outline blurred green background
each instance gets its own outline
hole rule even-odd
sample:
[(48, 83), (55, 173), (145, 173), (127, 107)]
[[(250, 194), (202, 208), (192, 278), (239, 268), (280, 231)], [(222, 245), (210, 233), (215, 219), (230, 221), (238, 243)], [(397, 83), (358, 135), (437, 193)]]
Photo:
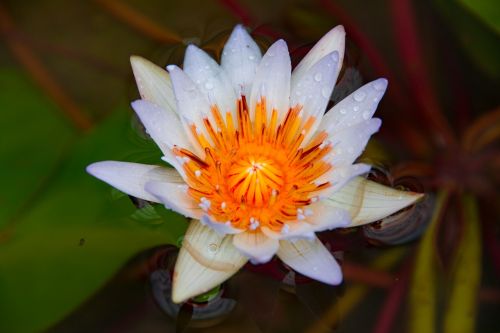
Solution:
[[(482, 0), (272, 1), (227, 0), (215, 1), (103, 0), (87, 1), (35, 0), (0, 1), (0, 185), (0, 332), (173, 332), (177, 331), (254, 332), (499, 332), (500, 276), (499, 214), (500, 128), (499, 90), (500, 72), (500, 4), (493, 0)], [(320, 286), (287, 290), (267, 272), (244, 271), (229, 283), (241, 290), (236, 308), (223, 322), (199, 328), (168, 316), (153, 301), (148, 280), (152, 258), (168, 244), (177, 245), (186, 225), (185, 219), (160, 207), (137, 208), (128, 197), (85, 174), (85, 167), (92, 162), (110, 159), (160, 164), (160, 153), (143, 132), (128, 104), (138, 97), (129, 64), (129, 55), (141, 55), (160, 65), (181, 64), (186, 45), (194, 42), (218, 58), (226, 38), (236, 23), (245, 23), (263, 49), (279, 37), (287, 40), (295, 64), (320, 37), (337, 24), (345, 25), (348, 39), (344, 71), (334, 101), (368, 81), (381, 76), (389, 78), (389, 91), (378, 111), (385, 125), (362, 157), (381, 168), (385, 183), (425, 191), (435, 198), (435, 204), (422, 214), (429, 225), (422, 238), (412, 225), (412, 219), (399, 218), (397, 223), (409, 225), (404, 231), (418, 239), (394, 247), (401, 235), (389, 228), (385, 231), (395, 242), (372, 241), (362, 229), (326, 234), (325, 239), (340, 239), (338, 251), (344, 251), (346, 283), (323, 300)], [(243, 290), (259, 288), (254, 296)]]

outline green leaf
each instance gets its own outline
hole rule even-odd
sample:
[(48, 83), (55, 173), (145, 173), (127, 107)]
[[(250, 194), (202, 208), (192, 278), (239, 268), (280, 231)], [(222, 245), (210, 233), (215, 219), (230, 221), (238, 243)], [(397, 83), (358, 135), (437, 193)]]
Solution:
[[(130, 160), (149, 159), (152, 155), (141, 139), (138, 146), (129, 139), (138, 140), (131, 128), (131, 115), (122, 109), (73, 147), (64, 162), (56, 162), (59, 156), (49, 155), (55, 161), (23, 161), (30, 166), (20, 165), (17, 178), (31, 177), (28, 173), (43, 163), (45, 173), (52, 173), (51, 182), (44, 187), (42, 196), (26, 205), (24, 213), (7, 228), (0, 228), (0, 332), (39, 332), (60, 320), (93, 294), (131, 257), (139, 251), (163, 244), (175, 244), (187, 226), (186, 220), (178, 215), (167, 211), (162, 215), (166, 223), (146, 224), (130, 217), (137, 211), (126, 196), (114, 198), (110, 187), (85, 173), (85, 166), (95, 161), (107, 159)], [(50, 139), (38, 138), (40, 132), (25, 132), (25, 147), (32, 143), (35, 149), (42, 149), (36, 141)], [(9, 187), (2, 190), (8, 193), (15, 190), (16, 182), (5, 179), (11, 175), (2, 174), (2, 182), (9, 181)], [(11, 134), (22, 130), (25, 124), (21, 121), (8, 124), (13, 127)], [(39, 111), (38, 104), (32, 103), (33, 108), (25, 108), (26, 118)], [(24, 82), (24, 78), (11, 74), (9, 82)], [(53, 130), (55, 125), (42, 123)], [(44, 133), (51, 136), (62, 139), (52, 133)]]
[(2, 107), (2, 115), (0, 135), (0, 154), (1, 158), (0, 169), (0, 228), (23, 211), (31, 198), (42, 188), (44, 183), (50, 180), (51, 173), (68, 150), (69, 146), (75, 140), (76, 136), (70, 125), (66, 123), (55, 105), (40, 92), (36, 88), (27, 78), (13, 70), (0, 69), (0, 103)]
[(492, 29), (498, 34), (500, 34), (500, 8), (499, 4), (497, 0), (458, 0), (458, 2), (472, 13), (479, 19), (487, 25)]
[(456, 2), (443, 0), (433, 0), (449, 24), (456, 37), (462, 46), (464, 51), (475, 64), (486, 74), (493, 78), (500, 78), (500, 63), (498, 60), (500, 57), (500, 36), (492, 30), (487, 28), (477, 17)]
[(409, 332), (426, 332), (430, 333), (435, 332), (437, 314), (435, 301), (436, 297), (436, 271), (435, 240), (437, 235), (439, 223), (449, 195), (447, 191), (442, 191), (437, 195), (436, 203), (431, 221), (425, 233), (420, 242), (417, 252), (414, 271), (413, 272), (412, 281), (409, 293), (410, 313)]
[(470, 333), (475, 332), (476, 326), (477, 303), (478, 295), (481, 279), (481, 240), (479, 216), (477, 204), (474, 197), (470, 195), (464, 195), (462, 199), (462, 203), (465, 228), (456, 254), (451, 283), (451, 291), (444, 318), (444, 327), (443, 332), (448, 333)]

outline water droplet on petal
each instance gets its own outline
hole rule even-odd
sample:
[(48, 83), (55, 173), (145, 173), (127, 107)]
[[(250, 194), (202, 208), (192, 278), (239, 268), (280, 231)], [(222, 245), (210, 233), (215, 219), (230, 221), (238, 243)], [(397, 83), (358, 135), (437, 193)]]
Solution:
[(370, 112), (366, 111), (362, 113), (362, 115), (365, 120), (368, 120), (370, 117)]
[(314, 80), (318, 82), (320, 82), (322, 78), (322, 74), (320, 73), (316, 73), (314, 76)]
[(205, 88), (208, 90), (214, 89), (212, 88), (214, 87), (212, 82), (206, 82), (205, 84)]
[(340, 111), (341, 114), (346, 114), (347, 112), (348, 111), (344, 108), (341, 108)]
[(366, 97), (366, 93), (362, 91), (359, 91), (359, 90), (355, 92), (353, 96), (354, 100), (358, 102), (362, 102), (365, 98)]
[(255, 56), (253, 55), (249, 55), (248, 59), (249, 57), (249, 60), (254, 60), (255, 58)]
[(323, 87), (321, 91), (322, 96), (325, 98), (329, 98), (330, 96), (330, 89), (327, 87)]
[(359, 106), (354, 106), (353, 109), (355, 112), (359, 111)]
[(214, 243), (210, 243), (212, 244), (209, 244), (208, 249), (210, 253), (213, 253), (217, 252), (218, 248), (218, 245)]

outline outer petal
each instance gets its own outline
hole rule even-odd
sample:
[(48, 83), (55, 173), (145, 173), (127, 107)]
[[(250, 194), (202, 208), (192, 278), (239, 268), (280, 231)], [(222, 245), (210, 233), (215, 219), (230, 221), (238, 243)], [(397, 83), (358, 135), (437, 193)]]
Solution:
[(190, 149), (192, 146), (185, 134), (182, 128), (182, 124), (176, 115), (170, 112), (166, 112), (158, 106), (150, 102), (143, 100), (138, 100), (132, 103), (132, 106), (149, 134), (165, 155), (170, 152), (174, 145), (176, 145)]
[(328, 251), (318, 238), (314, 238), (314, 240), (304, 240), (290, 241), (284, 240), (280, 241), (280, 247), (277, 254), (282, 261), (296, 271), (304, 275), (327, 284), (334, 285), (339, 285), (342, 281), (342, 273), (338, 264), (329, 251)]
[(227, 234), (237, 234), (242, 232), (245, 230), (235, 228), (233, 227), (229, 224), (218, 222), (212, 221), (212, 220), (209, 216), (205, 215), (203, 215), (200, 221), (202, 224), (208, 226), (222, 236), (226, 235)]
[(184, 62), (184, 71), (196, 84), (199, 90), (204, 94), (211, 105), (216, 104), (223, 115), (228, 111), (235, 114), (236, 103), (236, 99), (232, 85), (224, 70), (204, 51), (193, 45), (189, 45), (186, 51)]
[(188, 186), (185, 184), (178, 184), (159, 182), (149, 182), (145, 184), (145, 190), (157, 199), (155, 200), (164, 204), (166, 208), (170, 209), (183, 215), (190, 218), (194, 218), (198, 219), (202, 217), (203, 211), (192, 198), (188, 195), (187, 190)]
[(278, 120), (282, 119), (288, 110), (289, 106), (291, 66), (291, 64), (287, 46), (284, 40), (277, 40), (267, 51), (263, 57), (257, 69), (251, 92), (250, 105), (251, 118), (253, 119), (256, 103), (265, 97), (268, 114), (269, 116), (271, 110), (276, 109), (279, 116)]
[(328, 54), (337, 51), (339, 56), (339, 61), (337, 62), (338, 70), (341, 68), (343, 61), (345, 45), (345, 29), (340, 25), (331, 30), (319, 40), (316, 44), (295, 68), (292, 75), (292, 87), (296, 84), (311, 67)]
[(240, 233), (234, 236), (233, 241), (233, 245), (240, 251), (245, 255), (248, 256), (253, 263), (264, 263), (269, 261), (274, 255), (277, 251), (279, 246), (279, 242), (275, 239), (270, 238), (265, 235), (259, 231), (254, 232), (246, 232)]
[(381, 219), (411, 205), (421, 198), (423, 194), (413, 192), (397, 190), (360, 177), (355, 177), (338, 191), (332, 194), (324, 203), (333, 207), (348, 210), (352, 221), (348, 227), (353, 227), (373, 222)]
[(174, 270), (173, 281), (172, 298), (174, 302), (179, 303), (184, 301), (192, 297), (208, 291), (226, 280), (234, 274), (249, 260), (239, 252), (232, 244), (232, 236), (223, 237), (208, 227), (201, 224), (199, 221), (193, 220), (190, 225), (184, 237), (181, 249)]
[(231, 34), (223, 50), (221, 60), (221, 65), (231, 80), (233, 84), (234, 91), (237, 96), (241, 94), (248, 96), (250, 95), (252, 83), (254, 79), (257, 67), (260, 62), (262, 57), (260, 49), (253, 39), (247, 32), (243, 26), (237, 25)]
[(318, 232), (326, 230), (332, 230), (332, 229), (345, 227), (351, 224), (351, 217), (348, 211), (330, 206), (323, 201), (307, 206), (305, 213), (305, 218), (307, 222), (311, 224), (315, 232)]
[(333, 185), (317, 193), (320, 198), (323, 199), (329, 198), (332, 194), (340, 190), (344, 187), (346, 183), (350, 182), (353, 178), (369, 172), (372, 166), (366, 164), (358, 163), (357, 164), (344, 166), (336, 168), (335, 167), (331, 170), (318, 178), (315, 182), (319, 184), (328, 181)]
[(379, 103), (387, 88), (387, 79), (378, 79), (363, 86), (337, 104), (324, 115), (319, 130), (323, 130), (332, 133), (336, 132), (348, 127), (370, 119), (373, 115)]
[(142, 99), (149, 101), (156, 104), (166, 110), (175, 113), (176, 107), (175, 99), (170, 78), (168, 73), (165, 70), (149, 61), (139, 56), (131, 56), (130, 60), (138, 88)]
[(157, 198), (145, 190), (145, 184), (149, 182), (164, 182), (176, 186), (184, 183), (178, 172), (173, 169), (152, 165), (147, 165), (127, 162), (109, 161), (104, 161), (91, 164), (86, 169), (88, 173), (127, 194), (135, 197), (154, 202), (160, 202)]

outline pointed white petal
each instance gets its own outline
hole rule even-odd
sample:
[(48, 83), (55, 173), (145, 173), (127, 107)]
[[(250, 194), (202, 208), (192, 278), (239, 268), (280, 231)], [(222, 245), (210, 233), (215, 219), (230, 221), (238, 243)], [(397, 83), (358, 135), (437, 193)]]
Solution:
[(342, 273), (338, 264), (329, 251), (328, 251), (318, 238), (314, 238), (314, 240), (304, 240), (290, 241), (284, 240), (280, 241), (280, 246), (277, 255), (282, 261), (296, 271), (311, 278), (330, 285), (339, 285), (342, 281)]
[(328, 54), (337, 51), (339, 56), (339, 60), (337, 64), (339, 72), (343, 62), (345, 43), (345, 31), (343, 26), (338, 25), (321, 38), (302, 60), (295, 68), (292, 75), (292, 86), (302, 79), (302, 76), (321, 59)]
[(325, 161), (329, 162), (335, 167), (342, 167), (351, 165), (361, 154), (364, 150), (371, 136), (378, 131), (381, 125), (381, 120), (377, 118), (370, 119), (351, 126), (337, 132), (328, 133), (329, 135), (328, 140), (332, 143), (333, 149), (325, 159)]
[(303, 113), (302, 117), (306, 120), (310, 117), (314, 117), (315, 121), (305, 138), (302, 145), (305, 146), (313, 135), (320, 123), (333, 90), (339, 72), (337, 64), (338, 60), (338, 52), (336, 51), (325, 56), (315, 64), (301, 76), (300, 80), (295, 81), (291, 87), (290, 104), (291, 108), (297, 105), (303, 106)]
[(349, 212), (343, 209), (336, 208), (328, 205), (323, 200), (316, 203), (312, 204), (305, 208), (306, 221), (311, 224), (315, 232), (340, 228), (348, 226), (351, 222), (351, 218)]
[(199, 90), (196, 85), (181, 69), (174, 65), (170, 65), (166, 67), (171, 77), (177, 105), (177, 111), (183, 124), (184, 130), (188, 135), (191, 142), (197, 153), (203, 157), (203, 149), (199, 145), (196, 140), (191, 134), (189, 127), (194, 124), (196, 126), (197, 130), (204, 134), (205, 138), (210, 142), (209, 136), (203, 123), (203, 118), (210, 118), (209, 114), (210, 110), (210, 105), (207, 99)]
[(149, 193), (156, 198), (155, 202), (160, 202), (164, 204), (166, 208), (174, 211), (190, 218), (194, 218), (198, 219), (201, 218), (204, 212), (192, 198), (187, 194), (188, 184), (182, 183), (184, 184), (160, 182), (149, 182), (145, 184), (145, 191)]
[(413, 204), (423, 196), (423, 194), (413, 192), (397, 190), (360, 177), (355, 177), (338, 191), (333, 194), (324, 202), (333, 207), (347, 210), (350, 213), (352, 222), (348, 227), (352, 227), (377, 221), (402, 209)]
[(133, 71), (140, 94), (142, 99), (149, 101), (168, 111), (175, 113), (176, 107), (175, 98), (173, 93), (172, 84), (169, 75), (165, 70), (149, 61), (139, 56), (131, 56), (130, 59)]
[(209, 227), (202, 225), (199, 221), (193, 220), (190, 225), (183, 239), (182, 246), (174, 269), (172, 293), (172, 300), (176, 303), (182, 302), (190, 298), (206, 292), (222, 283), (234, 274), (249, 260), (239, 252), (232, 244), (232, 236), (221, 236)]
[(316, 193), (322, 199), (328, 198), (334, 193), (340, 190), (349, 182), (355, 177), (368, 173), (372, 167), (370, 165), (360, 163), (339, 167), (335, 167), (323, 175), (318, 178), (315, 182), (319, 184), (329, 181), (331, 185), (330, 187)]
[(222, 115), (224, 115), (228, 112), (232, 112), (234, 117), (236, 110), (236, 99), (232, 85), (224, 70), (222, 70), (215, 60), (210, 57), (206, 52), (193, 45), (189, 45), (186, 51), (184, 61), (184, 71), (197, 86), (201, 93), (204, 94), (211, 105), (217, 105)]
[(240, 251), (250, 259), (254, 263), (264, 263), (269, 261), (274, 255), (278, 249), (279, 244), (278, 240), (267, 237), (266, 235), (259, 231), (254, 232), (246, 232), (240, 233), (234, 236), (233, 241), (233, 245)]
[(127, 162), (109, 161), (104, 161), (91, 164), (86, 169), (88, 173), (127, 194), (138, 198), (154, 202), (160, 202), (157, 198), (153, 196), (145, 190), (145, 184), (152, 181), (159, 182), (167, 182), (175, 185), (184, 184), (184, 182), (176, 170), (153, 165), (147, 165)]
[(231, 34), (223, 50), (221, 60), (221, 65), (233, 83), (234, 92), (238, 96), (242, 94), (248, 97), (250, 96), (251, 88), (255, 75), (257, 67), (260, 62), (262, 57), (260, 49), (253, 39), (248, 33), (243, 26), (237, 25)]
[(317, 62), (317, 63), (304, 73), (304, 75), (291, 86), (290, 106), (303, 105), (304, 117), (313, 116), (321, 119), (321, 115), (324, 113), (338, 75), (337, 65), (338, 59), (338, 53), (336, 51), (327, 55)]
[(209, 216), (205, 215), (203, 215), (200, 221), (202, 224), (208, 226), (222, 236), (226, 235), (227, 234), (237, 234), (242, 232), (245, 230), (235, 228), (228, 223), (217, 222), (212, 220)]
[(250, 104), (249, 105), (252, 118), (257, 103), (263, 98), (265, 99), (269, 117), (272, 110), (275, 108), (279, 116), (278, 120), (281, 120), (288, 111), (289, 105), (291, 68), (291, 64), (287, 46), (283, 40), (277, 40), (268, 50), (263, 57), (257, 69), (251, 92)]
[(378, 79), (363, 86), (341, 101), (326, 113), (320, 125), (319, 130), (323, 130), (332, 133), (336, 132), (348, 127), (370, 119), (373, 115), (380, 101), (386, 90), (388, 84), (386, 79)]
[(161, 149), (164, 154), (168, 154), (175, 144), (188, 149), (192, 149), (192, 145), (186, 136), (179, 118), (173, 113), (167, 112), (155, 104), (152, 103), (145, 100), (137, 100), (131, 104), (136, 113), (145, 127), (147, 132)]

